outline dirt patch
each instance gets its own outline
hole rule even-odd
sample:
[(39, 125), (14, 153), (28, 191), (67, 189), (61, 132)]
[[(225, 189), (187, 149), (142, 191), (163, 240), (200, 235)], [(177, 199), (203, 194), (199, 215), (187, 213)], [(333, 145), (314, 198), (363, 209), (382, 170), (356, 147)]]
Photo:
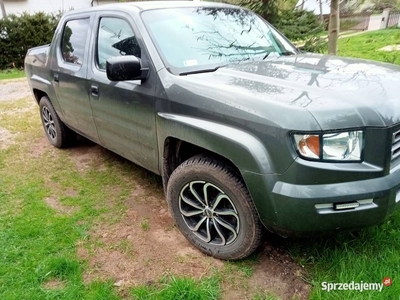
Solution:
[(66, 287), (66, 283), (62, 281), (54, 279), (53, 279), (46, 282), (42, 285), (44, 289), (49, 290), (57, 290), (62, 289)]
[[(124, 218), (118, 223), (110, 225), (102, 224), (97, 225), (91, 236), (89, 243), (90, 247), (86, 247), (82, 244), (78, 246), (78, 256), (89, 263), (90, 268), (86, 272), (84, 276), (86, 283), (99, 279), (113, 279), (116, 286), (124, 293), (128, 288), (136, 285), (154, 283), (165, 275), (188, 276), (199, 279), (205, 276), (211, 276), (215, 270), (219, 270), (223, 275), (225, 271), (225, 262), (205, 255), (192, 246), (175, 227), (166, 205), (164, 199), (158, 199), (158, 205), (147, 203), (131, 198), (128, 202), (129, 207)], [(305, 272), (297, 265), (283, 249), (267, 243), (261, 248), (259, 260), (254, 266), (254, 274), (249, 278), (237, 277), (230, 274), (228, 279), (224, 280), (222, 288), (223, 299), (250, 299), (259, 293), (269, 292), (283, 299), (308, 299), (310, 287), (301, 279)], [(144, 219), (148, 223), (148, 227), (143, 226)], [(143, 192), (138, 192), (136, 196), (140, 196)], [(97, 245), (94, 249), (92, 245)]]
[[(87, 262), (89, 267), (85, 270), (84, 279), (86, 283), (98, 280), (113, 280), (115, 285), (122, 294), (126, 294), (129, 288), (138, 285), (155, 283), (168, 273), (177, 276), (187, 276), (197, 279), (213, 275), (216, 269), (222, 274), (227, 274), (226, 263), (203, 254), (189, 243), (176, 228), (169, 212), (161, 184), (157, 185), (151, 182), (149, 174), (138, 166), (133, 172), (135, 176), (126, 175), (125, 181), (133, 186), (129, 198), (125, 201), (127, 208), (121, 219), (112, 224), (98, 223), (91, 231), (89, 241), (80, 241), (77, 247), (77, 254), (79, 258)], [(251, 299), (257, 294), (269, 293), (277, 296), (281, 299), (307, 299), (310, 291), (310, 286), (301, 279), (305, 277), (305, 271), (296, 264), (279, 244), (265, 243), (259, 253), (259, 260), (253, 267), (254, 274), (249, 278), (242, 277), (239, 271), (232, 272), (222, 283), (222, 299)], [(73, 148), (69, 156), (75, 163), (78, 170), (85, 171), (91, 168), (102, 169), (112, 160), (114, 165), (126, 164), (126, 160), (93, 143), (86, 141)], [(113, 193), (117, 198), (120, 190), (116, 187), (112, 187)], [(115, 202), (111, 201), (110, 206)]]
[[(84, 275), (87, 282), (91, 280), (112, 278), (122, 286), (132, 286), (157, 280), (167, 273), (171, 273), (180, 276), (188, 276), (199, 278), (210, 273), (212, 267), (220, 268), (224, 265), (220, 260), (214, 259), (204, 255), (195, 249), (191, 245), (176, 229), (166, 207), (152, 207), (131, 201), (126, 216), (117, 224), (109, 225), (99, 224), (91, 236), (100, 246), (90, 252), (81, 246), (78, 251), (78, 255), (85, 259), (89, 259), (89, 264), (92, 270)], [(145, 219), (148, 226), (142, 226)]]
[(14, 134), (10, 133), (7, 129), (0, 127), (0, 150), (3, 150), (7, 148), (14, 143)]
[(54, 147), (50, 145), (50, 144), (45, 136), (43, 136), (41, 137), (36, 139), (30, 146), (30, 156), (32, 156), (34, 158), (41, 158), (46, 152), (47, 151), (54, 151)]
[(45, 203), (50, 207), (59, 213), (66, 214), (70, 215), (78, 211), (76, 207), (71, 207), (64, 205), (60, 202), (58, 198), (53, 196), (54, 197), (48, 197), (44, 199)]
[(68, 188), (64, 193), (65, 196), (70, 197), (74, 197), (78, 196), (78, 193), (74, 190), (72, 188)]
[(296, 264), (285, 250), (278, 245), (272, 245), (268, 242), (266, 242), (260, 250), (260, 255), (254, 267), (254, 274), (244, 283), (248, 288), (243, 288), (240, 284), (234, 285), (225, 283), (223, 286), (223, 299), (251, 299), (257, 294), (263, 294), (267, 293), (275, 295), (282, 299), (308, 299), (310, 291), (310, 286), (304, 282), (305, 272), (301, 267)]
[(83, 173), (89, 169), (94, 168), (97, 170), (106, 170), (105, 161), (107, 156), (110, 152), (106, 149), (85, 138), (78, 135), (76, 145), (72, 148), (66, 150), (70, 152), (70, 158), (74, 163), (76, 165), (76, 169), (81, 173)]
[(2, 80), (0, 86), (0, 101), (13, 101), (27, 97), (31, 96), (32, 95), (28, 84), (26, 78), (21, 78), (23, 79), (6, 80)]
[(380, 49), (378, 50), (380, 51), (385, 51), (389, 52), (394, 51), (400, 51), (400, 45), (389, 45), (384, 47)]

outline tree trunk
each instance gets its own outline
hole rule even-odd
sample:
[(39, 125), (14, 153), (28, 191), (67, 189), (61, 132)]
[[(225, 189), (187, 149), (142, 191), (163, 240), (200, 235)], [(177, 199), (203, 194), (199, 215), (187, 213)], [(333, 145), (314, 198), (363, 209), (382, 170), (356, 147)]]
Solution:
[(4, 2), (4, 0), (0, 0), (0, 4), (2, 13), (2, 17), (5, 18), (6, 16), (6, 12)]
[(330, 10), (329, 27), (329, 34), (328, 49), (328, 53), (331, 54), (336, 55), (337, 53), (337, 43), (339, 32), (340, 23), (339, 12), (339, 0), (331, 0)]
[(322, 0), (318, 0), (319, 4), (320, 14), (320, 21), (322, 25), (324, 22), (323, 11)]

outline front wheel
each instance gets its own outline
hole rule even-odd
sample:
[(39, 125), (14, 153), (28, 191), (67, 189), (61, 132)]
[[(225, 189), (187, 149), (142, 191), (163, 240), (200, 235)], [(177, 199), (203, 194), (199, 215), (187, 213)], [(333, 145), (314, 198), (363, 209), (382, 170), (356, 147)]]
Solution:
[(189, 241), (203, 252), (217, 258), (231, 260), (241, 259), (251, 254), (260, 244), (263, 230), (254, 205), (246, 187), (240, 177), (236, 175), (233, 169), (221, 162), (210, 157), (200, 155), (189, 159), (180, 165), (172, 174), (169, 180), (167, 190), (167, 198), (170, 209), (179, 229)]
[(41, 119), (44, 130), (49, 141), (52, 145), (58, 148), (63, 148), (68, 146), (74, 141), (76, 137), (76, 133), (67, 127), (59, 118), (53, 106), (48, 97), (45, 96), (41, 98), (39, 103)]

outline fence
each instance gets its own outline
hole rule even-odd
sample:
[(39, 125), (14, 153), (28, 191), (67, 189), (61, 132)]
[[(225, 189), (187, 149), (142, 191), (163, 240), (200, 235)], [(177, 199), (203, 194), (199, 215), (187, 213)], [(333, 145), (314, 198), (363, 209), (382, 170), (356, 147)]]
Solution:
[(387, 27), (390, 27), (395, 26), (399, 24), (400, 15), (400, 11), (396, 11), (392, 10), (394, 11), (390, 11), (388, 19), (388, 23)]
[(340, 28), (342, 31), (351, 30), (359, 31), (363, 31), (367, 30), (369, 25), (371, 14), (367, 14), (363, 13), (362, 14), (342, 15), (340, 17)]

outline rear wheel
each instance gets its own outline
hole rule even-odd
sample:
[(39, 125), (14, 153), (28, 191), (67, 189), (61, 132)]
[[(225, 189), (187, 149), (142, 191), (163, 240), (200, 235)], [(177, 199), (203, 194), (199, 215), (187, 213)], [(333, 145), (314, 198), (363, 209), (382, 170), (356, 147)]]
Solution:
[(254, 205), (246, 187), (241, 179), (232, 168), (213, 158), (204, 156), (196, 156), (182, 163), (172, 174), (169, 180), (167, 190), (167, 198), (170, 209), (178, 227), (188, 240), (203, 252), (217, 258), (231, 260), (240, 259), (250, 255), (259, 246), (263, 230)]
[(41, 120), (44, 130), (49, 141), (52, 145), (58, 148), (63, 148), (69, 146), (74, 141), (76, 137), (76, 133), (67, 127), (59, 118), (48, 97), (45, 96), (41, 98), (39, 103)]

